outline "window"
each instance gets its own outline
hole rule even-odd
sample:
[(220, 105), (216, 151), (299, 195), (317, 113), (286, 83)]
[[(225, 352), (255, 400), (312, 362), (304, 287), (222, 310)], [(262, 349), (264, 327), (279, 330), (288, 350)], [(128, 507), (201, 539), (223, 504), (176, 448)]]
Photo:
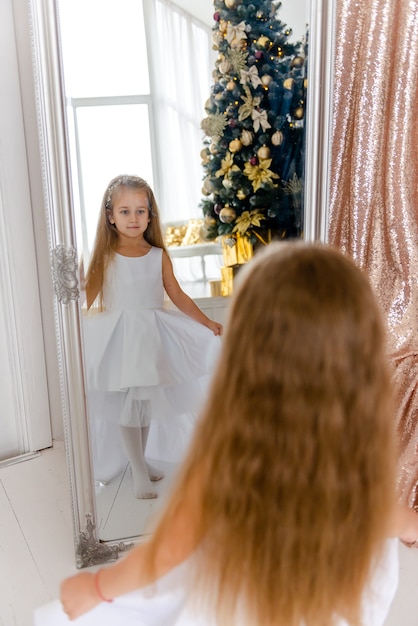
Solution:
[(110, 179), (121, 173), (136, 174), (146, 179), (153, 188), (160, 208), (163, 222), (171, 222), (201, 217), (200, 207), (202, 179), (200, 152), (204, 143), (199, 121), (205, 116), (204, 103), (209, 96), (213, 63), (211, 30), (166, 0), (58, 0), (74, 194), (77, 237), (80, 249), (88, 255), (92, 246), (102, 196)]

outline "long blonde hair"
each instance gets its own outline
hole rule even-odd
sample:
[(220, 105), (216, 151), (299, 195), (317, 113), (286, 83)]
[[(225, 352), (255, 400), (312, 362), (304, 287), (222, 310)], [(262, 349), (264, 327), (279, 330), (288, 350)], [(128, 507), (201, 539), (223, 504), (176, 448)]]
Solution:
[(94, 244), (86, 276), (86, 289), (88, 301), (90, 294), (99, 295), (99, 307), (103, 308), (103, 288), (105, 272), (108, 262), (114, 255), (118, 240), (118, 232), (115, 225), (109, 221), (113, 210), (115, 196), (121, 189), (128, 188), (138, 191), (144, 191), (147, 195), (150, 221), (144, 235), (145, 240), (151, 245), (165, 249), (158, 206), (151, 188), (146, 181), (139, 177), (131, 175), (119, 175), (111, 180), (104, 193), (101, 205)]
[(331, 247), (301, 243), (272, 243), (244, 268), (230, 309), (221, 358), (189, 452), (177, 482), (151, 540), (151, 561), (157, 557), (160, 538), (170, 531), (171, 522), (196, 474), (200, 477), (196, 521), (190, 520), (191, 530), (199, 540), (199, 574), (196, 589), (199, 598), (208, 598), (221, 626), (231, 626), (237, 608), (241, 606), (249, 624), (260, 626), (331, 626), (337, 616), (360, 625), (361, 599), (372, 568), (381, 553), (395, 505), (395, 436), (390, 368), (385, 353), (385, 331), (379, 310), (366, 277), (353, 262)]

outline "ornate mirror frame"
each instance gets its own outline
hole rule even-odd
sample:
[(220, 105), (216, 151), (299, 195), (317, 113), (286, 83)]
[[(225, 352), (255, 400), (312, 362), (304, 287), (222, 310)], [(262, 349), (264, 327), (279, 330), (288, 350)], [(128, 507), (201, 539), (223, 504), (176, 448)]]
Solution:
[[(81, 568), (116, 559), (119, 553), (133, 545), (121, 542), (102, 542), (97, 539), (95, 498), (85, 397), (83, 350), (81, 338), (81, 315), (79, 301), (80, 295), (70, 170), (60, 49), (55, 0), (28, 0), (39, 135), (43, 177), (44, 196), (47, 213), (51, 266), (55, 296), (55, 327), (60, 366), (61, 395), (64, 421), (64, 432), (72, 501), (76, 566)], [(331, 112), (334, 4), (336, 0), (311, 0), (307, 113), (304, 236), (307, 241), (319, 240), (326, 241), (328, 185), (328, 160)]]

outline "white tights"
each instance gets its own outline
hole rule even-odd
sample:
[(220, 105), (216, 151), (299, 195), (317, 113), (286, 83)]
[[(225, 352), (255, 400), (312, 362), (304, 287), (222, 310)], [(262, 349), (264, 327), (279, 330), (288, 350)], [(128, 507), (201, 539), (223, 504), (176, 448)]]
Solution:
[(157, 498), (157, 493), (151, 481), (155, 482), (163, 478), (164, 473), (147, 463), (145, 459), (145, 451), (149, 430), (149, 426), (143, 427), (136, 427), (120, 426), (121, 439), (132, 471), (134, 494), (136, 498), (142, 499)]

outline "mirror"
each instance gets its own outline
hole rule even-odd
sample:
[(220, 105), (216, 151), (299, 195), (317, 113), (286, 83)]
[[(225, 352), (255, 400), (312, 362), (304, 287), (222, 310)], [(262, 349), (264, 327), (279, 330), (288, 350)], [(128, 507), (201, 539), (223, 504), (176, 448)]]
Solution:
[[(134, 499), (125, 488), (130, 482), (126, 464), (116, 481), (105, 483), (95, 480), (92, 454), (94, 434), (89, 426), (84, 375), (83, 306), (77, 263), (88, 245), (89, 238), (85, 210), (78, 199), (80, 189), (79, 160), (75, 159), (72, 143), (74, 118), (69, 114), (67, 95), (68, 86), (63, 68), (58, 0), (29, 0), (33, 33), (33, 50), (45, 192), (49, 218), (52, 274), (57, 302), (56, 313), (57, 339), (62, 357), (61, 373), (66, 443), (73, 501), (76, 560), (78, 566), (83, 567), (114, 559), (141, 535), (141, 531), (163, 498), (149, 502)], [(304, 195), (304, 235), (307, 240), (325, 239), (326, 225), (328, 130), (331, 86), (332, 32), (332, 3), (325, 0), (302, 0), (309, 27), (308, 101), (306, 119), (306, 153)], [(106, 184), (114, 175), (114, 169), (94, 195), (94, 206), (98, 207)], [(283, 11), (281, 19), (291, 26), (291, 16)], [(198, 166), (199, 190), (203, 176), (200, 162)], [(169, 476), (161, 492), (162, 496), (170, 481)], [(283, 4), (295, 5), (294, 0), (284, 0)], [(105, 79), (113, 78), (114, 74), (107, 72)], [(206, 7), (210, 0), (200, 0)], [(93, 211), (93, 225), (98, 220)], [(166, 465), (165, 470), (170, 475), (171, 468)]]

